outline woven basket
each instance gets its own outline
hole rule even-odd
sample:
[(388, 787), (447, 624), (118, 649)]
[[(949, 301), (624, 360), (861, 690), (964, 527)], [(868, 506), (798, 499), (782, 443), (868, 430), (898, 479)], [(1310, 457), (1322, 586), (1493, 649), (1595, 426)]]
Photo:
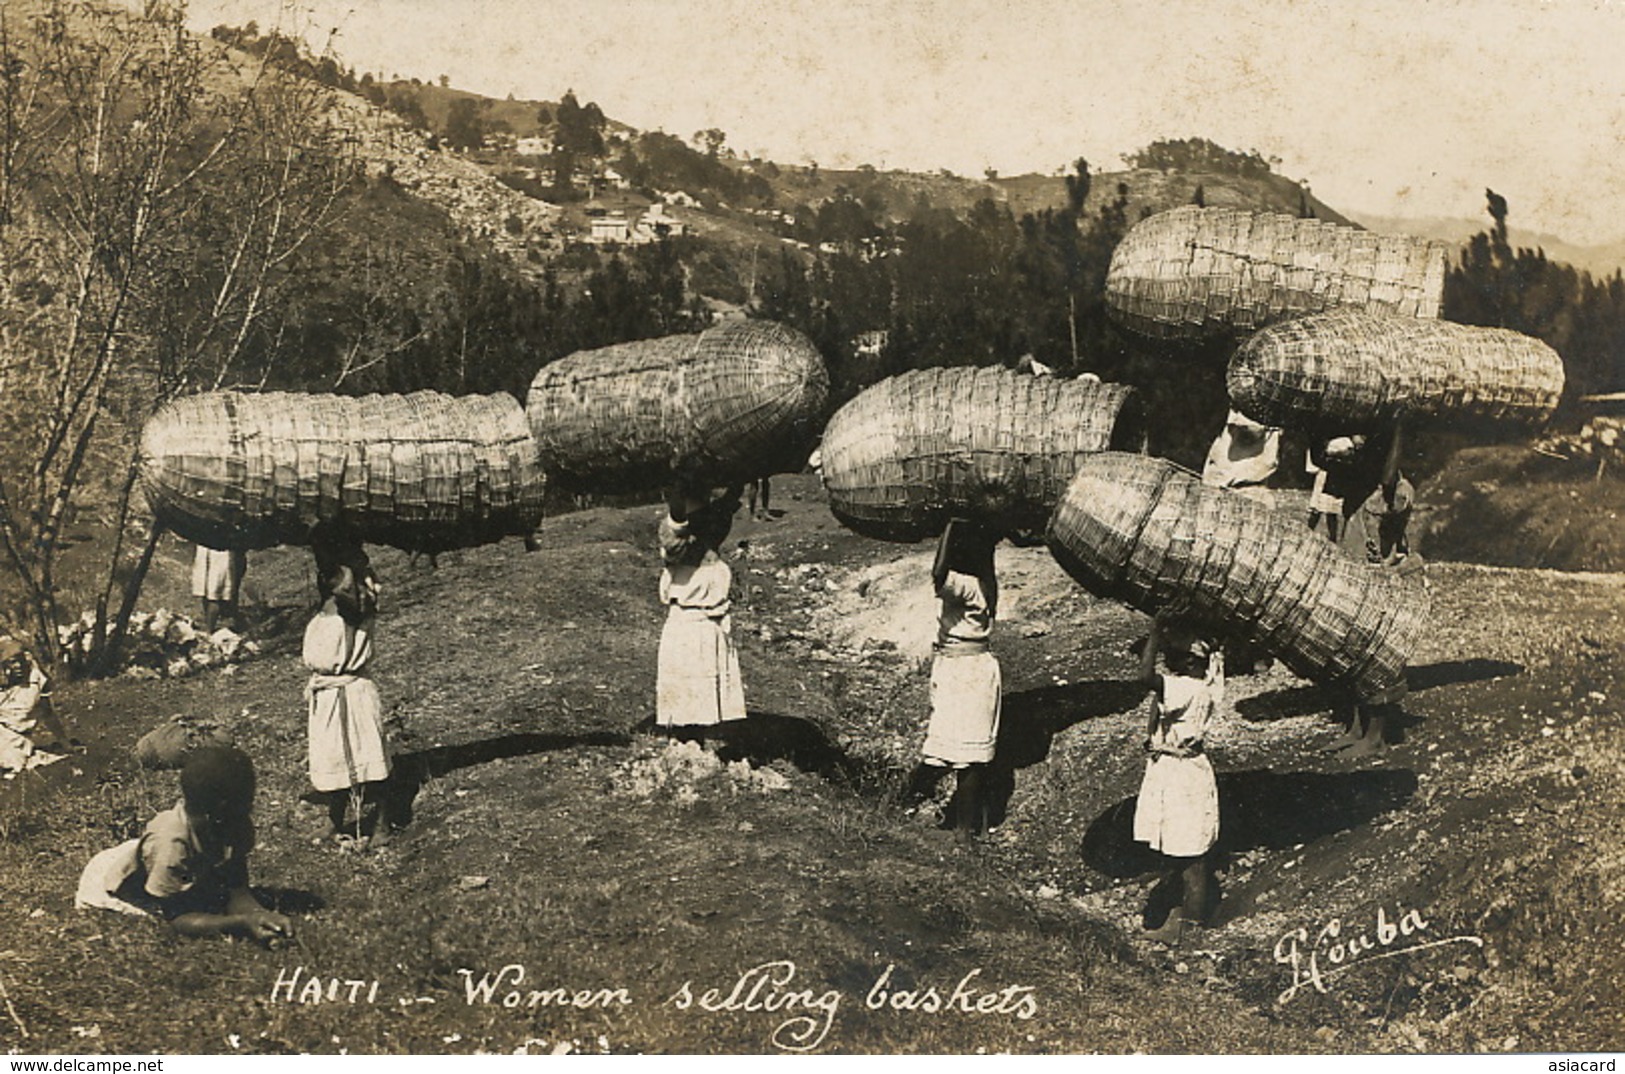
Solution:
[(455, 397), (427, 391), (404, 395), (351, 397), (318, 394), (214, 392), (183, 398), (164, 407), (147, 423), (142, 440), (142, 481), (158, 518), (185, 538), (211, 547), (251, 549), (283, 544), (308, 544), (314, 523), (344, 519), (365, 542), (393, 545), (411, 551), (437, 551), (492, 542), (506, 535), (530, 533), (541, 521), (544, 481), (523, 411), (509, 395)]
[(1376, 309), (1424, 318), (1438, 317), (1446, 272), (1447, 244), (1404, 236), (1385, 236), (1347, 226), (1277, 214), (1188, 206), (1151, 216), (1133, 227), (1114, 251), (1107, 278), (1107, 308), (1126, 327), (1151, 337), (1193, 339), (1236, 331), (1250, 331), (1281, 320), (1338, 307)]
[(575, 353), (542, 368), (529, 387), (526, 409), (544, 471), (562, 484), (591, 491), (631, 491), (662, 486), (675, 477), (698, 484), (724, 485), (799, 467), (813, 445), (825, 414), (829, 384), (823, 359), (807, 337), (785, 326), (765, 321), (728, 321), (697, 335), (670, 336)]
[(1286, 322), (1255, 333), (1238, 348), (1229, 366), (1227, 384), (1233, 406), (1257, 420), (1282, 427), (1359, 431), (1372, 429), (1397, 414), (1470, 425), (1542, 426), (1556, 408), (1564, 386), (1564, 367), (1559, 355), (1542, 341), (1512, 331), (1361, 311), (1339, 310)]
[(1296, 516), (1279, 513), (1234, 491), (1206, 486), (1195, 475), (1167, 461), (1122, 453), (1105, 453), (1086, 459), (1053, 513), (1047, 536), (1054, 557), (1072, 577), (1097, 595), (1120, 600), (1149, 615), (1165, 611), (1263, 647), (1304, 678), (1352, 689), (1360, 700), (1389, 700), (1403, 693), (1405, 668), (1424, 628), (1427, 608), (1423, 589), (1389, 572), (1350, 560), (1328, 542), (1306, 530)]
[(1139, 397), (1129, 386), (1023, 375), (1001, 368), (954, 368), (911, 371), (873, 385), (845, 405), (829, 422), (821, 447), (822, 475), (832, 511), (842, 523), (860, 534), (886, 540), (915, 541), (937, 535), (953, 514), (976, 516), (1009, 530), (1042, 528), (1082, 458), (1107, 449), (1144, 450), (1145, 424)]

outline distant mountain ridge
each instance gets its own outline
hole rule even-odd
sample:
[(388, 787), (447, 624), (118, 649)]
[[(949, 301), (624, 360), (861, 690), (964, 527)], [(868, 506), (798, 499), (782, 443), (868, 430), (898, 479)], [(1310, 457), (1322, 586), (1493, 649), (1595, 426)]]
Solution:
[[(1550, 260), (1564, 262), (1598, 277), (1608, 277), (1625, 268), (1625, 242), (1588, 246), (1571, 243), (1557, 236), (1509, 227), (1509, 241), (1514, 248), (1543, 249)], [(1476, 234), (1490, 230), (1489, 218), (1404, 217), (1357, 213), (1357, 222), (1372, 230), (1385, 233), (1403, 233), (1462, 245)]]

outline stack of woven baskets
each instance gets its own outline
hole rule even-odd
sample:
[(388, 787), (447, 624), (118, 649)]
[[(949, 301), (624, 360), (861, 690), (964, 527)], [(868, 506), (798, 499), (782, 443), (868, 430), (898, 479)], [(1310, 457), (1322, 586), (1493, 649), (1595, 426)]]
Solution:
[(432, 552), (530, 534), (541, 521), (546, 474), (555, 472), (569, 483), (597, 491), (657, 487), (676, 481), (716, 484), (747, 480), (801, 462), (810, 451), (826, 404), (829, 380), (821, 357), (804, 335), (770, 322), (731, 322), (703, 333), (637, 342), (573, 355), (543, 369), (530, 388), (528, 413), (508, 395), (457, 397), (431, 392), (355, 397), (316, 394), (215, 392), (184, 398), (164, 407), (144, 428), (140, 475), (158, 519), (183, 537), (211, 547), (249, 549), (310, 542), (317, 523), (340, 523), (362, 541)]
[(938, 534), (952, 515), (977, 517), (1004, 531), (1040, 530), (1082, 459), (1100, 450), (1144, 450), (1146, 430), (1139, 395), (1124, 385), (1023, 375), (1003, 368), (921, 369), (882, 381), (859, 394), (830, 419), (821, 448), (823, 480), (836, 518), (858, 533), (884, 540), (915, 541)]
[(144, 428), (140, 476), (158, 519), (183, 537), (211, 547), (248, 549), (309, 542), (313, 525), (344, 519), (364, 541), (429, 552), (483, 543), (512, 534), (529, 534), (541, 520), (544, 480), (524, 413), (508, 395), (455, 397), (432, 392), (354, 397), (318, 394), (214, 392), (183, 398), (165, 406)]
[(1446, 269), (1446, 244), (1405, 236), (1378, 235), (1357, 228), (1276, 214), (1232, 209), (1186, 207), (1151, 216), (1131, 229), (1114, 253), (1107, 279), (1107, 307), (1122, 325), (1153, 339), (1196, 339), (1208, 336), (1253, 333), (1234, 354), (1227, 379), (1233, 407), (1261, 423), (1329, 435), (1370, 431), (1401, 415), (1424, 423), (1447, 421), (1482, 429), (1539, 426), (1554, 412), (1565, 382), (1561, 359), (1546, 344), (1515, 332), (1438, 322)]
[(1382, 236), (1353, 227), (1271, 213), (1189, 206), (1151, 216), (1133, 227), (1115, 250), (1107, 275), (1107, 307), (1124, 326), (1150, 337), (1191, 339), (1225, 333), (1251, 331), (1288, 318), (1346, 306), (1427, 318), (1438, 317), (1446, 271), (1446, 244), (1405, 236)]
[(649, 489), (677, 480), (696, 484), (721, 485), (745, 481), (788, 467), (798, 468), (812, 449), (825, 414), (829, 381), (822, 357), (807, 337), (783, 325), (762, 321), (730, 321), (695, 335), (680, 335), (627, 343), (574, 354), (543, 367), (529, 387), (526, 408), (543, 467), (551, 478), (572, 487), (597, 491)]
[(1226, 381), (1232, 405), (1254, 419), (1273, 426), (1340, 433), (1366, 432), (1401, 414), (1410, 421), (1451, 423), (1457, 427), (1538, 427), (1546, 422), (1558, 405), (1565, 383), (1562, 359), (1544, 342), (1516, 332), (1373, 312), (1341, 310), (1296, 319), (1266, 328), (1243, 342), (1231, 360)]
[(1104, 453), (1085, 460), (1056, 508), (1046, 533), (1053, 555), (1068, 573), (1092, 592), (1121, 601), (1147, 614), (1167, 613), (1264, 647), (1300, 675), (1322, 683), (1345, 686), (1361, 701), (1388, 702), (1404, 694), (1404, 669), (1426, 623), (1426, 601), (1419, 587), (1393, 573), (1375, 570), (1345, 557), (1334, 546), (1304, 528), (1300, 521), (1230, 490), (1205, 486), (1197, 476), (1164, 460), (1123, 453)]

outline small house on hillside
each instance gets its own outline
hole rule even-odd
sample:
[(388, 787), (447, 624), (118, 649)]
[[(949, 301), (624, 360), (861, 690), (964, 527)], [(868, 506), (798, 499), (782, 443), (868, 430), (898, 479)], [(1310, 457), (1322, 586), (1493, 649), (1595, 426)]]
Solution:
[(590, 222), (590, 229), (589, 241), (593, 243), (628, 243), (631, 239), (631, 227), (627, 218), (619, 212), (593, 218)]
[(635, 231), (635, 241), (644, 242), (651, 242), (663, 237), (677, 237), (686, 233), (686, 227), (683, 222), (668, 214), (664, 203), (655, 203), (649, 207), (637, 223)]

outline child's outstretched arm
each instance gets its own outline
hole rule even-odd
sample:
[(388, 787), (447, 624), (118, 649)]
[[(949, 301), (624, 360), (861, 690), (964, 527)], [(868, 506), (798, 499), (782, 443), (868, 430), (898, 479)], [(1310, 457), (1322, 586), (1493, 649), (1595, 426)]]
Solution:
[(171, 927), (179, 934), (194, 938), (201, 938), (225, 935), (241, 936), (262, 943), (279, 938), (292, 937), (293, 931), (292, 924), (287, 918), (263, 907), (247, 887), (232, 889), (228, 895), (225, 914), (196, 911), (180, 914), (170, 921)]

